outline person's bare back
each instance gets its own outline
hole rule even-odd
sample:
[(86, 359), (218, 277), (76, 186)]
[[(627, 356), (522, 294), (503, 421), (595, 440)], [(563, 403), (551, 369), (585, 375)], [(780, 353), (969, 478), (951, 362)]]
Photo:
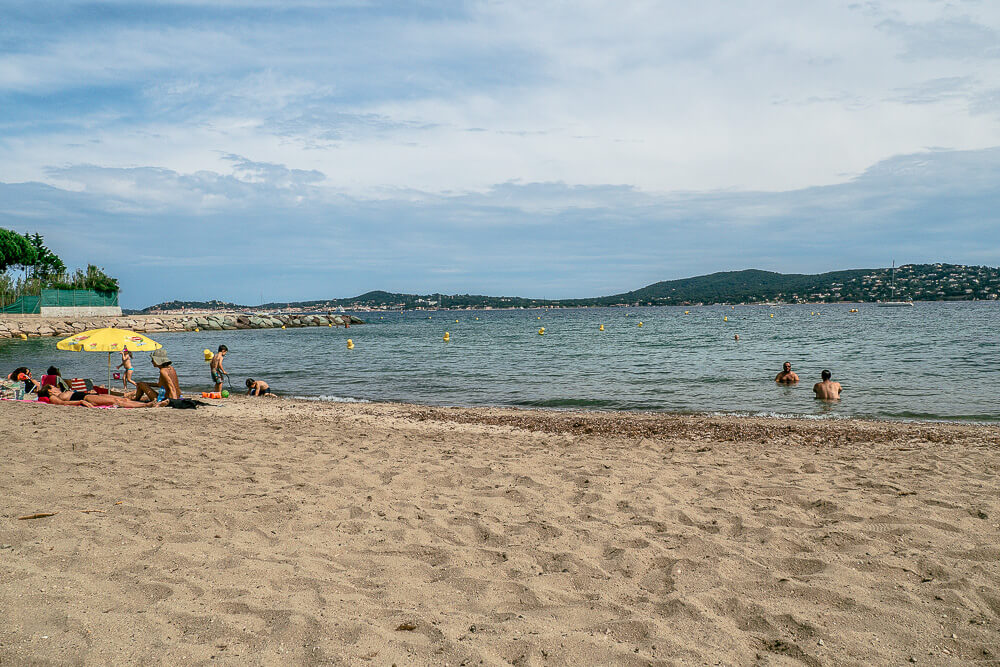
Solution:
[(822, 381), (815, 384), (813, 389), (817, 399), (826, 400), (839, 400), (841, 392), (843, 391), (842, 385), (838, 382), (831, 381), (832, 373), (828, 370), (823, 370), (821, 375)]

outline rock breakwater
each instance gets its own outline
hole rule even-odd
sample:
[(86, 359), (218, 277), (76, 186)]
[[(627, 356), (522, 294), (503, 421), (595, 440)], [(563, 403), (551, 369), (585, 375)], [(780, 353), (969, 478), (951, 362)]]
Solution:
[(214, 313), (205, 315), (176, 315), (68, 318), (50, 318), (34, 316), (0, 317), (0, 339), (9, 338), (60, 337), (91, 329), (110, 327), (127, 329), (142, 333), (173, 332), (204, 330), (223, 330), (306, 327), (315, 326), (347, 326), (365, 323), (360, 318), (346, 314), (315, 314), (275, 315), (244, 313)]

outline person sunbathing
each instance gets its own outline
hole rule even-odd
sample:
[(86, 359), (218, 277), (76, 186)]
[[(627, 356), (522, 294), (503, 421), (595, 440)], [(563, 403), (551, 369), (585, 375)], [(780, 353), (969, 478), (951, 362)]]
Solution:
[(55, 405), (91, 407), (102, 407), (107, 406), (129, 408), (156, 407), (159, 403), (141, 402), (132, 400), (122, 397), (105, 394), (90, 394), (78, 391), (61, 391), (53, 385), (44, 385), (38, 392), (39, 398), (47, 398), (49, 403)]

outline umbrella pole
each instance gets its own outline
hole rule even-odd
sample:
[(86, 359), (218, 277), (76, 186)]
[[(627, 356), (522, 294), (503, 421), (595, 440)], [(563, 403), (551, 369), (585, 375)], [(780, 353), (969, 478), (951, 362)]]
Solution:
[(108, 354), (108, 374), (107, 387), (110, 394), (111, 388), (111, 368), (110, 364), (111, 360), (111, 351)]

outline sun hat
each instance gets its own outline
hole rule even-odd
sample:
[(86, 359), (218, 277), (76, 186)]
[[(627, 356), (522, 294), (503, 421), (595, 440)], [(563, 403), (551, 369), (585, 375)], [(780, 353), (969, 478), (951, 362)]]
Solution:
[(151, 359), (155, 365), (161, 366), (171, 362), (167, 354), (163, 348), (161, 348), (156, 350), (151, 353)]

